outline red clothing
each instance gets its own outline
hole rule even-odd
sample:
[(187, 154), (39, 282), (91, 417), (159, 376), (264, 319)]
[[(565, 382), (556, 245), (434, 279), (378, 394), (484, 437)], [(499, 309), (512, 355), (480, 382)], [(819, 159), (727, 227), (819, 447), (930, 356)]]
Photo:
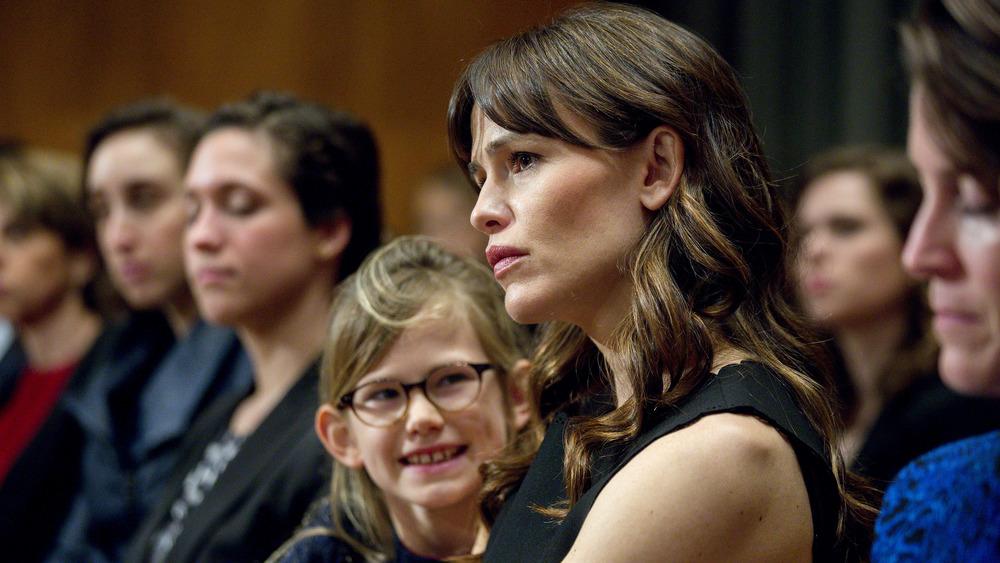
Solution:
[(69, 381), (76, 367), (76, 363), (51, 370), (41, 371), (27, 367), (22, 373), (10, 399), (6, 404), (0, 407), (0, 485), (4, 481), (10, 469), (41, 428)]

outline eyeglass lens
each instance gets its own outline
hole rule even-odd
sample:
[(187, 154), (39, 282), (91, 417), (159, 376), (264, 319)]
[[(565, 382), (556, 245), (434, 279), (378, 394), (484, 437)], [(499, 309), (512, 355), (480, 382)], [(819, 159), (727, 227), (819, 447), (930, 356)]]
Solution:
[(421, 382), (405, 385), (395, 380), (377, 381), (359, 387), (354, 394), (352, 404), (354, 411), (363, 422), (375, 425), (389, 425), (400, 419), (406, 411), (409, 399), (409, 390), (413, 387), (421, 387), (427, 399), (437, 407), (445, 411), (453, 411), (460, 410), (472, 404), (478, 396), (480, 384), (480, 372), (469, 364), (461, 363), (438, 368), (431, 372), (426, 379)]

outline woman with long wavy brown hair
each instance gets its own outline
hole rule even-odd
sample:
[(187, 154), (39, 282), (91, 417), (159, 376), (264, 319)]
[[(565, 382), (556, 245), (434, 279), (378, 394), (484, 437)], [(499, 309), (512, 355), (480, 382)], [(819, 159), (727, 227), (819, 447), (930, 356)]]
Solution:
[(487, 522), (496, 517), (484, 560), (839, 560), (860, 558), (872, 512), (854, 493), (839, 456), (829, 444), (835, 423), (821, 367), (790, 297), (785, 219), (734, 72), (703, 40), (645, 9), (596, 3), (573, 10), (550, 24), (493, 44), (471, 62), (455, 87), (448, 114), (453, 151), (480, 191), (471, 222), (490, 237), (487, 257), (505, 291), (506, 310), (521, 323), (545, 322), (535, 363), (534, 392), (549, 431), (533, 460), (513, 460), (491, 467), (484, 509)]

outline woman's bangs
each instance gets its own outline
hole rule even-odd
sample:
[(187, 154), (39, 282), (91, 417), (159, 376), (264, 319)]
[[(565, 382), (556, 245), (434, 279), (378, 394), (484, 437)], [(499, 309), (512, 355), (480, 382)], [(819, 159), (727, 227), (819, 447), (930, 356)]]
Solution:
[(556, 90), (549, 75), (542, 66), (537, 55), (522, 45), (508, 47), (504, 45), (482, 57), (470, 71), (470, 87), (473, 99), (489, 119), (504, 129), (523, 134), (534, 134), (559, 139), (576, 144), (584, 142), (559, 118), (553, 94)]

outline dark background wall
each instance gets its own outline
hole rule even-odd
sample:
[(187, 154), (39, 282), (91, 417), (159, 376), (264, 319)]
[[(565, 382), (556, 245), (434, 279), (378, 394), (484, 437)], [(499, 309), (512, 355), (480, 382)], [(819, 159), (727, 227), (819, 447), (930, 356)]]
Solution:
[(907, 85), (899, 55), (898, 22), (906, 17), (911, 5), (908, 0), (708, 0), (686, 1), (651, 0), (643, 4), (692, 29), (713, 44), (740, 74), (776, 176), (785, 177), (815, 152), (837, 144), (870, 143), (901, 145), (906, 141)]
[[(0, 135), (56, 148), (77, 150), (87, 126), (113, 106), (139, 97), (165, 93), (207, 109), (260, 88), (282, 89), (355, 112), (369, 121), (379, 138), (384, 164), (385, 211), (389, 226), (397, 233), (409, 229), (410, 186), (423, 174), (449, 158), (443, 118), (453, 82), (465, 61), (488, 43), (546, 18), (574, 0), (215, 0), (0, 0)], [(785, 176), (816, 150), (846, 142), (901, 143), (905, 129), (905, 84), (898, 62), (895, 23), (907, 8), (904, 0), (662, 0), (639, 2), (695, 30), (716, 46), (741, 74), (777, 177)]]

